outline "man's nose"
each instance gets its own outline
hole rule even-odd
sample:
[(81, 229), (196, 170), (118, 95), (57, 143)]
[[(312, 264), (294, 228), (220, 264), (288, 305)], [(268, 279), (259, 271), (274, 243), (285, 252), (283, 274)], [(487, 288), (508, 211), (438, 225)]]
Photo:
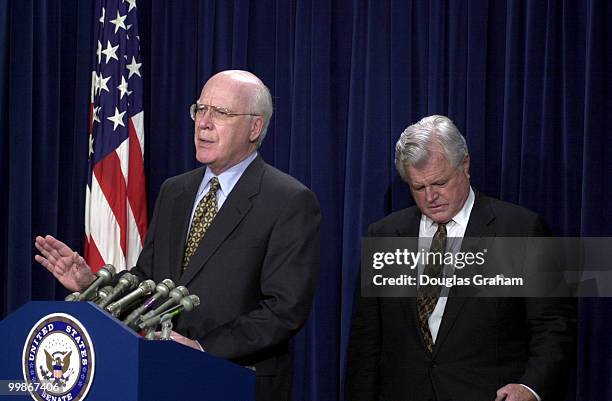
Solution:
[(425, 191), (426, 199), (428, 203), (431, 203), (437, 199), (438, 195), (437, 191), (432, 187), (428, 187), (430, 186), (426, 187), (425, 186)]
[(207, 112), (200, 111), (200, 114), (197, 119), (196, 122), (197, 127), (201, 129), (211, 128), (213, 124), (211, 114), (212, 116), (212, 112), (209, 110), (205, 111)]

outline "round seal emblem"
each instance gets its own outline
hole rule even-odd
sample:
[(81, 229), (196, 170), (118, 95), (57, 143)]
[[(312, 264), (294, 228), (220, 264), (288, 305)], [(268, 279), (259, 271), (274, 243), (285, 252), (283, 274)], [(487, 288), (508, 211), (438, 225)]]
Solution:
[(82, 400), (86, 395), (94, 377), (95, 359), (93, 345), (89, 336), (83, 325), (76, 318), (64, 313), (54, 313), (46, 316), (39, 320), (32, 328), (24, 345), (22, 360), (24, 379), (28, 382), (35, 384), (30, 392), (33, 399), (40, 401), (75, 401)]

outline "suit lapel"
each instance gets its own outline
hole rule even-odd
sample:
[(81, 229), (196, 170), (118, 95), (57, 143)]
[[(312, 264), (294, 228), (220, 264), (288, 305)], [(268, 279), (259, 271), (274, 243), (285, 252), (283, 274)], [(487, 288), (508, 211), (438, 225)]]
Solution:
[(472, 209), (464, 237), (483, 237), (488, 235), (492, 235), (490, 225), (495, 218), (495, 215), (492, 209), (488, 198), (476, 191), (474, 205)]
[(172, 223), (170, 227), (169, 263), (172, 281), (178, 282), (182, 269), (182, 263), (187, 235), (194, 201), (204, 173), (204, 166), (198, 169), (186, 180), (182, 189), (176, 196), (173, 203), (172, 214)]
[(396, 229), (396, 233), (398, 237), (413, 237), (418, 238), (419, 234), (420, 222), (422, 216), (418, 208), (415, 207), (410, 209), (410, 213), (400, 226)]
[(211, 225), (202, 239), (186, 270), (179, 280), (181, 285), (187, 285), (204, 266), (221, 244), (242, 220), (251, 208), (251, 202), (250, 198), (259, 193), (260, 184), (264, 169), (265, 164), (259, 155), (249, 166), (245, 171), (231, 192), (214, 219)]
[[(480, 193), (476, 192), (475, 200), (464, 236), (464, 238), (481, 238), (488, 235), (492, 235), (490, 224), (496, 218), (487, 198)], [(469, 294), (469, 286), (467, 294), (458, 287), (453, 287), (447, 300), (443, 316), (434, 347), (433, 353), (434, 358), (442, 342), (446, 339), (452, 328)], [(466, 251), (466, 241), (462, 242), (462, 251)], [(462, 276), (459, 272), (458, 276)]]

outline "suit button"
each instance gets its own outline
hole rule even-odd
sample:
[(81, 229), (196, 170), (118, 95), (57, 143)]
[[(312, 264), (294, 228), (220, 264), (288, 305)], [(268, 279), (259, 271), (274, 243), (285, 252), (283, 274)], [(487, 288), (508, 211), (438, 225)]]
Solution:
[(435, 368), (437, 367), (437, 364), (433, 362), (430, 364), (430, 368), (434, 369)]

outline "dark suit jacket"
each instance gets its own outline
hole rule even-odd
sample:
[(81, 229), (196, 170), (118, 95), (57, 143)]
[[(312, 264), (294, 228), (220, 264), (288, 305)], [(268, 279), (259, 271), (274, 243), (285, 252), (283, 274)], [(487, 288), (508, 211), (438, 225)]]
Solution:
[[(534, 298), (494, 298), (452, 297), (453, 292), (448, 299), (433, 352), (427, 352), (420, 333), (414, 298), (361, 298), (354, 314), (348, 357), (346, 400), (383, 400), (491, 401), (495, 399), (497, 389), (509, 383), (522, 383), (536, 391), (544, 401), (559, 399), (559, 390), (564, 390), (564, 373), (574, 351), (575, 323), (575, 302), (570, 299)], [(525, 236), (548, 236), (548, 230), (538, 215), (524, 208), (477, 194), (464, 237)], [(418, 237), (421, 213), (415, 206), (392, 214), (370, 226), (369, 236), (395, 236)]]
[(293, 178), (266, 164), (261, 157), (257, 157), (244, 172), (216, 216), (183, 274), (181, 266), (192, 209), (197, 191), (205, 171), (203, 167), (169, 179), (161, 187), (144, 247), (133, 273), (158, 281), (169, 277), (179, 285), (183, 285), (202, 299), (199, 308), (182, 316), (175, 329), (187, 337), (198, 340), (208, 353), (242, 364), (255, 367), (257, 376), (290, 375), (291, 363), (288, 352), (288, 341), (301, 327), (309, 314), (319, 270), (319, 235), (320, 213), (317, 199), (310, 190)]

